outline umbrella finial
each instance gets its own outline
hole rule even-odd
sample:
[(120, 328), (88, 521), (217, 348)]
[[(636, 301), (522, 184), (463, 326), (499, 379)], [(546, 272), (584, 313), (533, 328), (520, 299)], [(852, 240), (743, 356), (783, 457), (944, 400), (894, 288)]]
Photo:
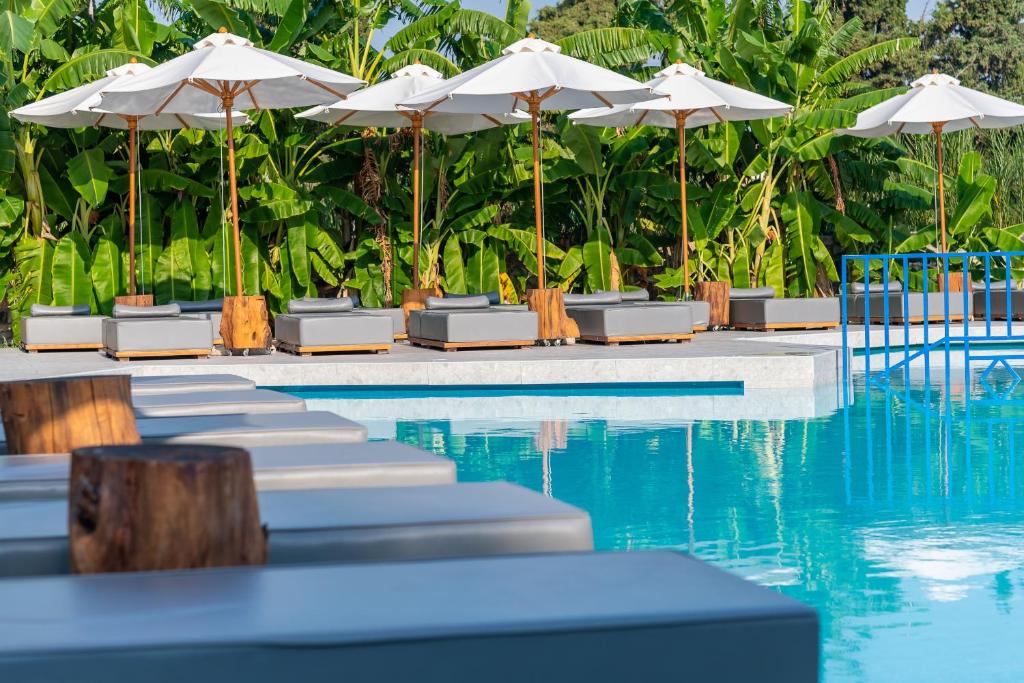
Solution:
[(530, 39), (536, 39), (537, 37), (535, 33), (533, 32), (529, 32), (527, 37)]
[(939, 71), (937, 67), (933, 67), (932, 69), (932, 73), (933, 75), (937, 75), (939, 72)]
[(226, 27), (225, 26), (221, 26), (218, 30), (218, 33), (226, 33), (228, 32)]
[(684, 61), (680, 58), (677, 58), (674, 63), (677, 64), (682, 64), (683, 62)]
[(414, 61), (414, 64), (418, 65), (421, 64), (421, 60), (418, 58), (417, 57)]
[(136, 57), (131, 57), (129, 60), (130, 65), (131, 64), (135, 64), (139, 62), (138, 61)]

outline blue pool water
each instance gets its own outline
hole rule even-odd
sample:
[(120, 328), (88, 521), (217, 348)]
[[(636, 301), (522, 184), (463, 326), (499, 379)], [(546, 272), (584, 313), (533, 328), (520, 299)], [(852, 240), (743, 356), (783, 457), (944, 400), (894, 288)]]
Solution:
[(587, 509), (592, 516), (598, 549), (676, 548), (817, 607), (822, 619), (823, 677), (826, 682), (1024, 681), (1024, 506), (1023, 401), (1013, 401), (1015, 386), (996, 377), (986, 386), (974, 381), (968, 406), (964, 386), (930, 387), (917, 383), (886, 390), (855, 388), (853, 406), (843, 411), (835, 391), (694, 395), (596, 396), (475, 396), (462, 394), (436, 398), (315, 398), (310, 407), (330, 409), (367, 424), (376, 438), (395, 438), (455, 459), (462, 481), (508, 479)]

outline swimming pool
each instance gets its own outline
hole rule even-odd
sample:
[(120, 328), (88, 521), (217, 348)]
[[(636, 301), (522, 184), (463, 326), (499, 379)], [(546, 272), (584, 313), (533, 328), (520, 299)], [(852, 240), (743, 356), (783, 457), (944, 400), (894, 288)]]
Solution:
[(677, 548), (818, 607), (821, 616), (824, 678), (828, 683), (908, 681), (1024, 681), (1024, 660), (1019, 653), (1024, 621), (1024, 457), (1017, 455), (1024, 404), (1013, 400), (1015, 384), (995, 375), (987, 385), (975, 380), (968, 405), (963, 386), (928, 387), (919, 381), (885, 390), (854, 387), (855, 404), (843, 411), (833, 389), (816, 392), (717, 392), (713, 395), (577, 396), (451, 395), (440, 398), (310, 398), (310, 407), (330, 409), (367, 424), (376, 438), (395, 438), (455, 459), (461, 481), (508, 479), (585, 508), (592, 515), (598, 549)]

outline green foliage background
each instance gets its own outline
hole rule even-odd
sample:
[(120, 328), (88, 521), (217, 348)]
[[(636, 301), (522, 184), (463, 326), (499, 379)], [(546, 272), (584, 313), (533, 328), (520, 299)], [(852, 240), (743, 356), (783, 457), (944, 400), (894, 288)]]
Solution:
[[(834, 135), (833, 128), (852, 124), (858, 111), (896, 93), (908, 80), (899, 65), (914, 64), (913, 76), (926, 68), (920, 53), (926, 32), (903, 26), (865, 26), (860, 16), (825, 0), (621, 0), (597, 29), (573, 19), (550, 30), (565, 52), (646, 80), (662, 65), (682, 58), (719, 78), (795, 105), (794, 115), (770, 121), (712, 126), (688, 135), (690, 218), (695, 279), (728, 279), (738, 286), (769, 285), (781, 293), (805, 295), (832, 291), (839, 253), (920, 250), (935, 243), (933, 189), (937, 177), (927, 139), (863, 141)], [(481, 64), (527, 32), (528, 3), (509, 0), (504, 17), (464, 8), (455, 0), (162, 0), (160, 10), (170, 23), (159, 22), (144, 0), (12, 0), (0, 15), (0, 90), (7, 110), (101, 76), (132, 57), (152, 65), (189, 50), (193, 41), (223, 25), (262, 46), (375, 81), (418, 59), (448, 75)], [(245, 291), (266, 293), (275, 312), (293, 297), (358, 290), (367, 305), (390, 305), (411, 282), (410, 138), (407, 131), (327, 128), (280, 111), (255, 114), (251, 125), (237, 132)], [(50, 130), (0, 117), (0, 275), (14, 323), (34, 303), (86, 303), (108, 313), (115, 295), (126, 291), (127, 134), (106, 129)], [(677, 152), (674, 132), (659, 129), (605, 130), (570, 125), (562, 113), (543, 119), (547, 250), (544, 267), (552, 284), (579, 290), (645, 286), (668, 298), (680, 284)], [(532, 252), (532, 200), (528, 132), (521, 126), (456, 137), (428, 134), (425, 146), (424, 246), (418, 266), (426, 279), (452, 292), (502, 291), (511, 301), (521, 296), (539, 267)], [(138, 277), (158, 301), (215, 297), (232, 292), (224, 195), (223, 133), (186, 130), (142, 134)], [(1020, 248), (1020, 173), (1015, 132), (950, 136), (947, 169), (952, 243), (955, 248)], [(375, 32), (394, 19), (405, 24), (379, 51), (373, 47)], [(558, 11), (541, 15), (536, 27), (543, 35)]]

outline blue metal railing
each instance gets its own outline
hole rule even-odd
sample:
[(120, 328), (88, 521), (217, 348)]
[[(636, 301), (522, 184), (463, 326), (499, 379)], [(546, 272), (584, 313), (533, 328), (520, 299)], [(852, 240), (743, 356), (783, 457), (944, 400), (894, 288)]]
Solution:
[[(851, 376), (850, 325), (863, 324), (864, 370), (868, 383), (887, 385), (894, 372), (902, 370), (907, 381), (911, 363), (922, 358), (926, 377), (930, 377), (932, 353), (945, 350), (944, 370), (948, 384), (950, 372), (950, 355), (954, 347), (963, 351), (965, 379), (969, 386), (972, 363), (986, 361), (990, 366), (981, 374), (983, 378), (997, 366), (1003, 366), (1016, 375), (1008, 360), (1024, 360), (1024, 349), (1015, 349), (1011, 345), (1024, 342), (1024, 326), (1014, 326), (1014, 316), (1024, 319), (1024, 304), (1014, 311), (1013, 293), (1016, 288), (1013, 264), (1016, 259), (1019, 273), (1024, 263), (1024, 252), (981, 252), (853, 255), (843, 256), (840, 274), (844, 393), (844, 402), (848, 404)], [(1005, 297), (1005, 330), (993, 314), (993, 297)], [(880, 331), (882, 368), (873, 368), (873, 349)], [(922, 344), (911, 344), (911, 328), (920, 322)], [(1006, 285), (1004, 289), (992, 291), (992, 277), (1001, 275)], [(951, 273), (962, 278), (958, 293), (950, 291)], [(902, 328), (902, 344), (892, 344), (892, 327)], [(851, 286), (863, 283), (864, 293), (851, 293)], [(941, 327), (941, 335), (934, 340), (931, 335), (936, 327)], [(881, 317), (872, 312), (873, 301), (881, 310)], [(984, 306), (975, 311), (974, 302), (981, 303), (982, 292)], [(899, 290), (894, 290), (894, 276), (898, 277)], [(980, 320), (971, 326), (972, 316)], [(893, 315), (895, 307), (900, 315)]]

